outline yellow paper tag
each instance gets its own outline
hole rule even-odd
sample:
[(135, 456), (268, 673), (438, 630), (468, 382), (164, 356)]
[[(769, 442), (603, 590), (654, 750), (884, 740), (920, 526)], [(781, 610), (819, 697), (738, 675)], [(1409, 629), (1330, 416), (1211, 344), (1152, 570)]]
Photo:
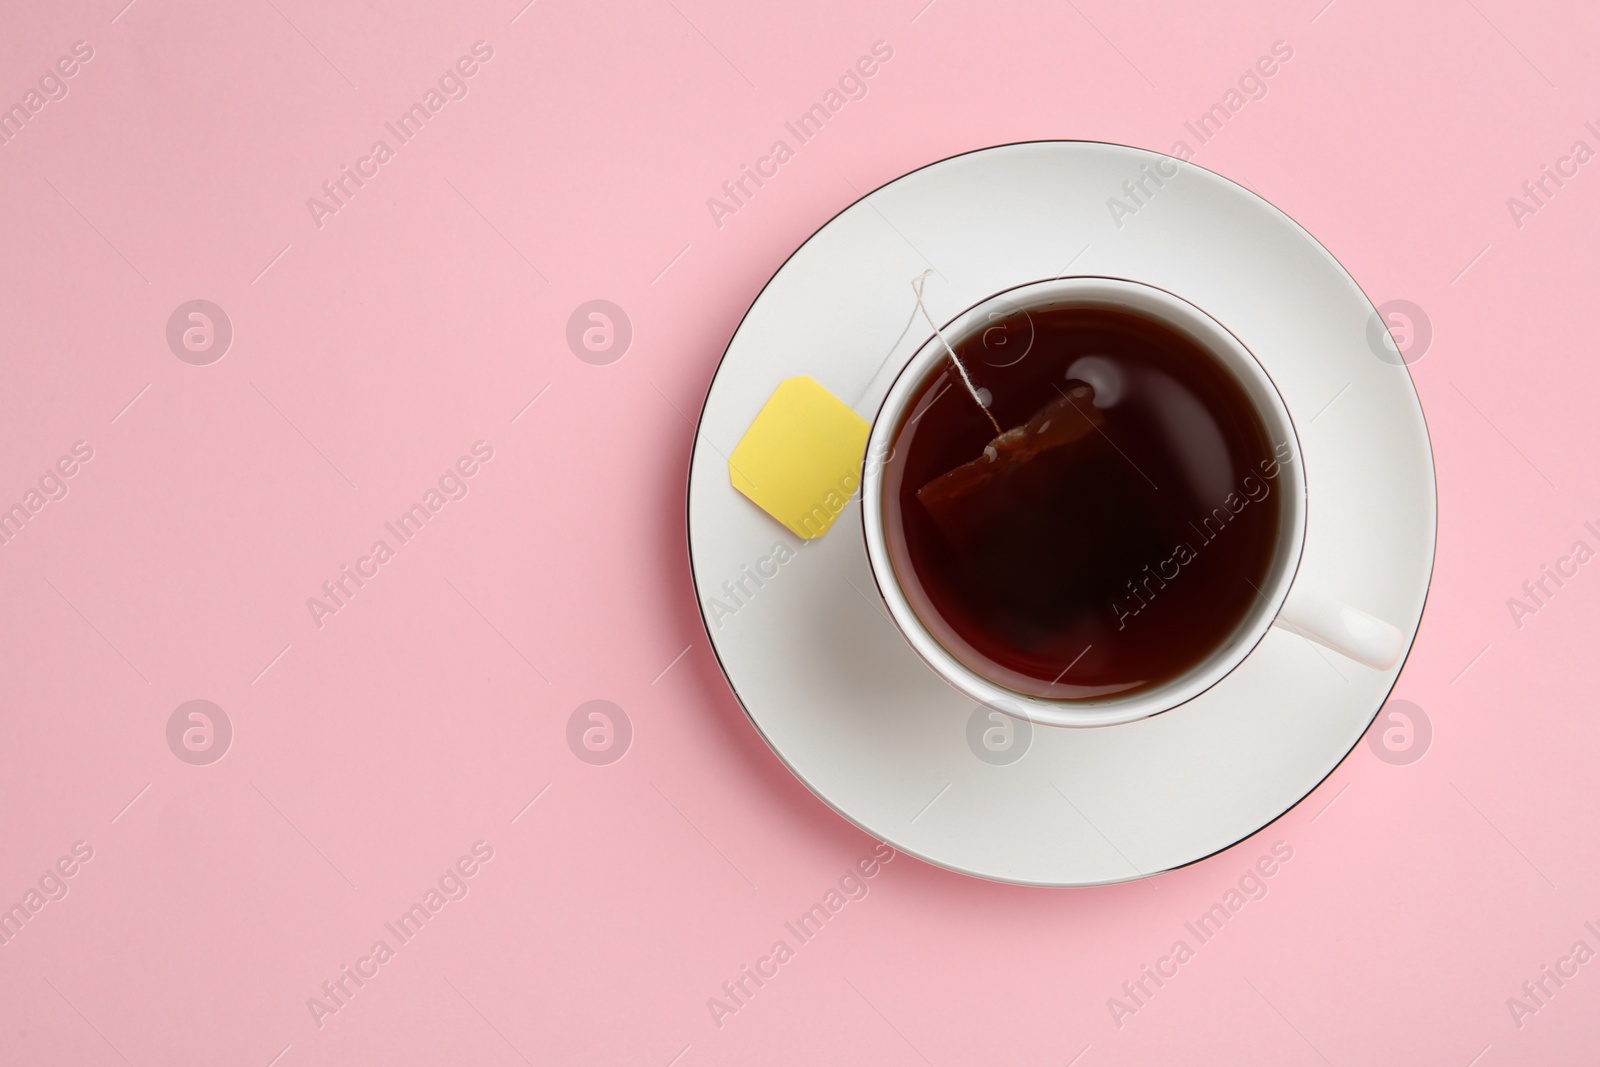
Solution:
[(826, 532), (860, 484), (860, 472), (870, 428), (866, 421), (809, 377), (796, 377), (780, 382), (728, 459), (731, 485), (799, 537), (812, 540)]

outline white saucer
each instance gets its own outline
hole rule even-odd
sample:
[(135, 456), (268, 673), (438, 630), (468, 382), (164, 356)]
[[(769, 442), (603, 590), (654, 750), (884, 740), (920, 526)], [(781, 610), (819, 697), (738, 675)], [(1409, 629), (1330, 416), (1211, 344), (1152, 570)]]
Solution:
[[(1129, 278), (1169, 290), (1204, 309), (1241, 339), (1273, 377), (1301, 437), (1308, 496), (1307, 533), (1298, 581), (1400, 627), (1409, 644), (1419, 622), (1432, 570), (1437, 510), (1431, 448), (1410, 374), (1392, 350), (1382, 359), (1368, 344), (1372, 304), (1336, 260), (1290, 218), (1250, 192), (1202, 168), (1137, 149), (1090, 142), (1030, 142), (974, 152), (928, 166), (875, 191), (837, 215), (792, 255), (756, 299), (727, 349), (704, 406), (691, 463), (688, 503), (691, 566), (711, 642), (736, 695), (773, 750), (818, 796), (859, 827), (912, 856), (983, 878), (1042, 885), (1089, 885), (1127, 880), (1194, 862), (1238, 842), (1279, 817), (1316, 787), (1358, 742), (1401, 670), (1374, 671), (1275, 627), (1233, 672), (1198, 698), (1153, 718), (1114, 727), (1066, 729), (1015, 723), (1009, 735), (926, 667), (890, 622), (868, 569), (856, 500), (816, 542), (802, 542), (730, 486), (726, 459), (779, 381), (809, 375), (871, 422), (894, 376), (931, 333), (913, 314), (912, 278), (933, 265), (927, 293), (934, 316), (945, 321), (997, 291), (1067, 273)], [(1179, 174), (1131, 200), (1124, 186), (1158, 163)], [(1136, 210), (1112, 216), (1111, 197)], [(713, 596), (734, 612), (711, 612)]]

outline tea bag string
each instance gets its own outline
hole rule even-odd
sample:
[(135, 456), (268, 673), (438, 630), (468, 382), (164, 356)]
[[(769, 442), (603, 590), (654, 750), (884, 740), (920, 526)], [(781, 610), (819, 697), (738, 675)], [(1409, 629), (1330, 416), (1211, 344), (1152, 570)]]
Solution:
[(993, 426), (997, 435), (1004, 432), (996, 419), (982, 400), (965, 367), (926, 308), (923, 296), (923, 291), (927, 278), (937, 272), (930, 268), (915, 278), (912, 283), (918, 307), (945, 348), (974, 401), (984, 413)]

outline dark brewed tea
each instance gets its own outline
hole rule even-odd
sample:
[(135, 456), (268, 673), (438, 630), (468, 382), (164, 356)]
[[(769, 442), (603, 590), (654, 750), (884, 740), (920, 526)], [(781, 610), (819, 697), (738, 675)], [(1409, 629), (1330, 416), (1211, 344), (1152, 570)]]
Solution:
[(954, 346), (989, 411), (982, 410), (948, 358), (906, 408), (885, 473), (886, 530), (893, 568), (911, 603), (937, 640), (969, 669), (1007, 688), (1037, 696), (1068, 700), (1134, 693), (1179, 677), (1227, 642), (1267, 584), (1277, 549), (1281, 510), (1275, 479), (1292, 453), (1287, 443), (1271, 441), (1246, 390), (1216, 358), (1173, 327), (1132, 312), (1088, 307), (1047, 307), (1016, 313)]

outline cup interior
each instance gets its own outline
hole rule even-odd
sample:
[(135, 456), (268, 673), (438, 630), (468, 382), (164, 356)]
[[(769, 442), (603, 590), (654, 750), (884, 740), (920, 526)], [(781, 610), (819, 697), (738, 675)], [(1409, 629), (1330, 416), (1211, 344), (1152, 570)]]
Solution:
[(1284, 402), (1263, 367), (1236, 337), (1198, 307), (1165, 290), (1121, 278), (1069, 277), (1031, 283), (992, 295), (940, 327), (946, 339), (960, 350), (966, 341), (984, 344), (985, 359), (997, 366), (1014, 356), (995, 326), (1047, 308), (1091, 308), (1113, 310), (1151, 320), (1182, 335), (1222, 369), (1244, 393), (1269, 440), (1287, 447), (1277, 478), (1280, 503), (1270, 561), (1252, 607), (1202, 659), (1180, 675), (1134, 693), (1111, 693), (1061, 700), (1031, 693), (1000, 669), (976, 669), (969, 656), (959, 656), (935, 634), (949, 633), (918, 585), (896, 569), (907, 566), (903, 554), (890, 551), (889, 537), (898, 534), (898, 505), (883, 457), (890, 457), (910, 405), (932, 378), (949, 366), (944, 342), (934, 335), (914, 355), (891, 386), (872, 426), (862, 477), (863, 524), (869, 560), (876, 583), (895, 624), (920, 657), (948, 683), (979, 703), (1038, 723), (1062, 726), (1096, 726), (1127, 722), (1165, 711), (1197, 696), (1226, 676), (1260, 641), (1280, 609), (1292, 583), (1304, 540), (1305, 486), (1298, 441)]

